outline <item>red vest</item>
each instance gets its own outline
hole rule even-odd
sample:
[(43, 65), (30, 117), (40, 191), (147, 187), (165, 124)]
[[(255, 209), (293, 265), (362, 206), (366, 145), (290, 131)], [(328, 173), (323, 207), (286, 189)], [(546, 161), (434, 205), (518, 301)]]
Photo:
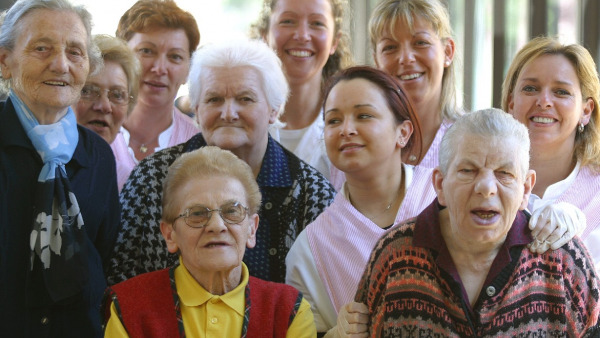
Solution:
[[(176, 308), (173, 295), (177, 291), (172, 289), (168, 268), (159, 271), (143, 274), (115, 285), (107, 289), (104, 311), (106, 324), (110, 316), (110, 304), (114, 302), (121, 321), (130, 337), (179, 337), (180, 333), (177, 317), (178, 312)], [(285, 337), (288, 328), (296, 315), (302, 296), (296, 289), (288, 285), (264, 281), (250, 276), (246, 291), (246, 300), (250, 300), (250, 312), (246, 337)]]

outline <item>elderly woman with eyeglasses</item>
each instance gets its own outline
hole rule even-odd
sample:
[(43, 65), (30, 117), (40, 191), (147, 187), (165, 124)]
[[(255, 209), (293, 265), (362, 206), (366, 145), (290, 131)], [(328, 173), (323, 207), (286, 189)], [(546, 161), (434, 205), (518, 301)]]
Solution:
[[(135, 105), (139, 86), (140, 64), (134, 53), (123, 40), (109, 35), (97, 35), (93, 37), (95, 45), (100, 49), (104, 63), (103, 69), (96, 73), (89, 76), (81, 92), (80, 100), (73, 107), (79, 124), (91, 129), (103, 138), (108, 144), (112, 144), (125, 120)], [(128, 171), (119, 167), (124, 165), (120, 160), (117, 164), (117, 174), (127, 172), (123, 175), (117, 175), (117, 183), (120, 190), (128, 176)]]
[(193, 336), (198, 337), (315, 337), (316, 331), (310, 307), (297, 290), (288, 285), (264, 281), (249, 275), (248, 269), (242, 261), (246, 248), (255, 247), (259, 217), (257, 213), (261, 204), (261, 193), (250, 166), (230, 152), (216, 147), (208, 146), (182, 155), (171, 166), (165, 179), (162, 203), (163, 211), (160, 229), (169, 251), (179, 255), (179, 263), (173, 267), (141, 275), (115, 285), (107, 291), (108, 298), (106, 336), (157, 337)]

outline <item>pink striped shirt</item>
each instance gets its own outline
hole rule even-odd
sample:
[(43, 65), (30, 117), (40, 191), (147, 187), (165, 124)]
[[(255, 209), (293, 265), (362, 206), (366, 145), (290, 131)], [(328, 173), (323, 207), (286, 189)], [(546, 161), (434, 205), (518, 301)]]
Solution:
[[(367, 263), (373, 247), (377, 241), (386, 231), (379, 227), (353, 207), (346, 197), (344, 193), (338, 193), (333, 203), (312, 223), (305, 230), (313, 257), (320, 277), (334, 307), (337, 312), (344, 305), (353, 300), (361, 276)], [(401, 222), (418, 214), (436, 197), (431, 181), (432, 168), (414, 167), (412, 180), (407, 188), (407, 194), (399, 209), (395, 219), (394, 226)]]

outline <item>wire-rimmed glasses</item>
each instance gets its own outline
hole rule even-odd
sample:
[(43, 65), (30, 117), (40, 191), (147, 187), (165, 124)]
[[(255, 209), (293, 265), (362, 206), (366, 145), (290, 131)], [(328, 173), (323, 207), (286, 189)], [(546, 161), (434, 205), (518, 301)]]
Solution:
[(202, 205), (196, 205), (187, 209), (174, 220), (175, 221), (180, 218), (184, 218), (186, 224), (193, 228), (204, 228), (212, 216), (212, 212), (217, 211), (225, 223), (230, 224), (237, 224), (243, 221), (247, 215), (249, 209), (241, 204), (242, 203), (235, 201), (237, 202), (228, 202), (215, 209), (211, 209)]
[(129, 95), (127, 91), (123, 89), (116, 88), (112, 89), (102, 89), (97, 86), (93, 85), (85, 85), (81, 91), (81, 99), (86, 101), (93, 102), (97, 101), (101, 96), (103, 92), (107, 93), (108, 100), (112, 103), (116, 105), (124, 105), (128, 104), (133, 97)]

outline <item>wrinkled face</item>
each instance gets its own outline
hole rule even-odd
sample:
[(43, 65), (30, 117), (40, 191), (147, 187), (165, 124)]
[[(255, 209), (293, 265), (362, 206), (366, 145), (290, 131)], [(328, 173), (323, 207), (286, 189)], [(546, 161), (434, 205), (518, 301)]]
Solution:
[(109, 101), (108, 92), (128, 94), (128, 82), (126, 74), (120, 64), (110, 61), (105, 61), (104, 68), (99, 74), (89, 77), (87, 82), (85, 88), (99, 88), (101, 96), (94, 100), (80, 99), (74, 107), (78, 123), (96, 132), (110, 144), (115, 138), (127, 115), (128, 104), (117, 104)]
[(189, 41), (183, 29), (164, 29), (161, 28), (142, 33), (135, 33), (128, 42), (129, 47), (134, 51), (140, 62), (142, 69), (138, 98), (138, 102), (142, 102), (147, 105), (156, 106), (172, 105), (180, 86), (186, 82), (189, 71), (190, 61)]
[[(225, 272), (240, 267), (246, 247), (251, 248), (255, 246), (255, 236), (258, 225), (258, 214), (248, 214), (244, 220), (238, 224), (226, 224), (217, 211), (213, 211), (211, 217), (204, 228), (192, 228), (187, 225), (184, 218), (177, 218), (173, 224), (161, 223), (161, 230), (166, 240), (168, 249), (170, 253), (180, 252), (184, 264), (193, 276), (215, 272)], [(206, 206), (211, 209), (216, 209), (228, 202), (237, 201), (248, 207), (245, 189), (239, 180), (224, 176), (191, 179), (173, 197), (179, 206), (178, 214), (182, 213), (188, 208), (198, 205)]]
[(396, 77), (400, 82), (402, 88), (414, 104), (418, 105), (424, 102), (440, 102), (444, 69), (449, 66), (452, 61), (454, 53), (454, 43), (451, 39), (443, 42), (428, 22), (420, 17), (415, 16), (413, 20), (412, 34), (409, 26), (403, 21), (399, 21), (394, 32), (385, 32), (377, 42), (374, 57), (377, 67)]
[(524, 67), (519, 75), (513, 92), (509, 99), (509, 111), (515, 118), (528, 127), (530, 135), (532, 150), (541, 149), (556, 151), (563, 149), (567, 151), (572, 151), (574, 147), (576, 130), (579, 123), (587, 125), (594, 107), (593, 99), (583, 99), (580, 84), (575, 69), (571, 63), (564, 55), (542, 55), (532, 61)]
[(441, 205), (447, 206), (450, 218), (451, 230), (454, 237), (475, 243), (496, 245), (503, 242), (516, 216), (517, 211), (525, 208), (533, 185), (535, 181), (535, 174), (531, 170), (524, 178), (520, 166), (519, 146), (515, 138), (504, 139), (494, 138), (487, 138), (477, 135), (467, 134), (458, 141), (454, 156), (448, 166), (448, 172), (444, 175), (435, 168), (433, 182)]
[[(325, 104), (324, 116), (325, 122), (324, 136), (328, 155), (332, 163), (339, 169), (349, 175), (371, 169), (378, 166), (385, 165), (392, 159), (394, 153), (400, 149), (408, 140), (412, 132), (412, 125), (410, 121), (404, 121), (400, 124), (397, 123), (380, 88), (368, 80), (362, 79), (352, 79), (338, 82), (332, 89)], [(401, 158), (399, 152), (397, 158)]]
[(305, 82), (316, 77), (321, 77), (322, 70), (330, 56), (334, 53), (337, 46), (337, 39), (334, 32), (335, 28), (331, 5), (329, 0), (278, 0), (270, 18), (269, 31), (266, 39), (269, 45), (276, 51), (282, 62), (290, 84)]
[(49, 113), (60, 114), (77, 101), (89, 71), (89, 61), (87, 53), (87, 35), (85, 27), (77, 14), (73, 12), (37, 9), (22, 17), (19, 24), (21, 28), (17, 36), (13, 51), (2, 49), (0, 53), (0, 63), (2, 67), (2, 74), (4, 78), (10, 78), (12, 82), (11, 87), (17, 95), (36, 115)]
[(248, 66), (240, 66), (231, 68), (218, 67), (207, 68), (201, 75), (202, 89), (196, 110), (198, 122), (201, 127), (203, 136), (209, 145), (214, 145), (231, 151), (237, 154), (241, 151), (252, 151), (266, 145), (268, 137), (268, 127), (270, 123), (275, 123), (276, 113), (269, 105), (257, 70)]

